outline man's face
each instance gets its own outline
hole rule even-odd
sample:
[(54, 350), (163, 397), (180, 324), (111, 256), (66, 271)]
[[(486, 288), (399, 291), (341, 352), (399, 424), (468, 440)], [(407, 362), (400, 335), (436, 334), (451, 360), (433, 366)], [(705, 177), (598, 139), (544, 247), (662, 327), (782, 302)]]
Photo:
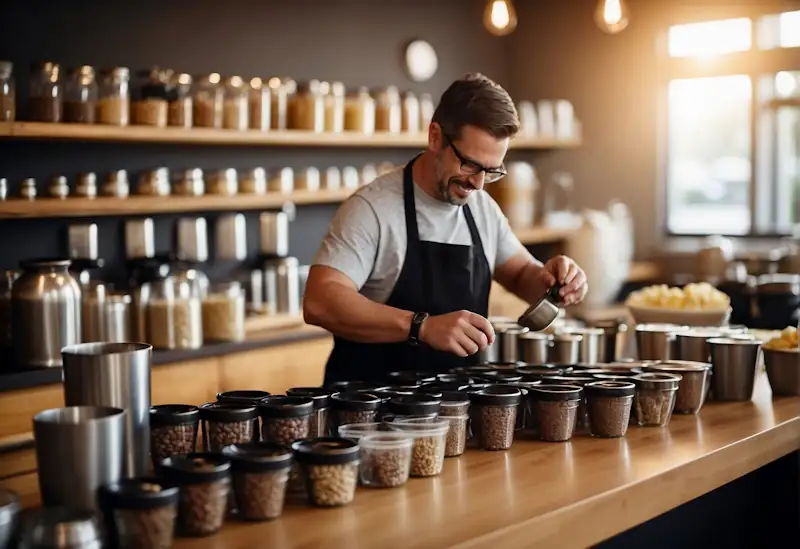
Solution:
[(454, 205), (464, 205), (472, 193), (483, 189), (486, 177), (485, 169), (490, 171), (489, 176), (493, 177), (492, 170), (500, 170), (510, 142), (508, 138), (498, 139), (486, 132), (474, 126), (465, 126), (462, 130), (459, 138), (450, 141), (448, 136), (441, 135), (437, 157), (437, 192), (440, 199)]

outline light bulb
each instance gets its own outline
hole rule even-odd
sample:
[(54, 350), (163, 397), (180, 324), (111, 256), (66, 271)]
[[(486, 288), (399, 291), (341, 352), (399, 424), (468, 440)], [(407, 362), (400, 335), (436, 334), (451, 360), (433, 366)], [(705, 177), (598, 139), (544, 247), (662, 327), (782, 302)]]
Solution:
[(626, 28), (629, 22), (629, 10), (625, 0), (599, 0), (595, 13), (595, 21), (599, 28), (605, 32), (611, 34), (615, 34), (620, 32)]
[(486, 28), (490, 33), (499, 36), (504, 36), (513, 32), (517, 25), (517, 16), (511, 0), (488, 0), (484, 13), (483, 21)]

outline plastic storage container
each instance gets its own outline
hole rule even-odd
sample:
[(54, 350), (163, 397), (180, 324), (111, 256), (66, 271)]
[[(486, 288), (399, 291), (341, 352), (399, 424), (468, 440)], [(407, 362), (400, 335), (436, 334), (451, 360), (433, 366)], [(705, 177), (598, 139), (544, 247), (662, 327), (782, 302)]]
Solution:
[(220, 452), (223, 447), (233, 444), (239, 444), (254, 441), (257, 431), (257, 420), (258, 414), (256, 406), (231, 402), (216, 402), (204, 404), (200, 408), (200, 418), (202, 422), (203, 447), (205, 452)]
[(232, 483), (236, 507), (240, 519), (258, 521), (275, 519), (283, 513), (287, 485), (293, 457), (290, 449), (273, 444), (260, 442), (231, 445), (223, 449), (223, 454), (231, 463)]
[(470, 416), (466, 414), (464, 415), (455, 415), (441, 416), (439, 417), (449, 423), (449, 428), (446, 439), (445, 450), (445, 457), (456, 457), (462, 455), (465, 450), (467, 441), (469, 437), (469, 424)]
[(151, 406), (150, 414), (151, 456), (155, 467), (167, 458), (178, 455), (184, 455), (195, 451), (200, 417), (198, 407), (190, 405), (178, 404)]
[(333, 432), (337, 432), (339, 426), (354, 423), (369, 423), (374, 422), (377, 417), (382, 400), (374, 395), (367, 393), (345, 392), (347, 393), (336, 393), (331, 398), (331, 427)]
[(224, 88), (223, 117), (223, 128), (242, 131), (248, 129), (249, 119), (248, 88), (241, 77), (237, 76), (232, 76), (225, 81)]
[(193, 123), (195, 127), (212, 128), (222, 128), (223, 116), (224, 88), (220, 85), (220, 75), (217, 73), (212, 73), (207, 75), (203, 75), (195, 79), (195, 84), (193, 90)]
[(201, 304), (200, 297), (193, 285), (186, 281), (178, 281), (171, 277), (166, 279), (160, 284), (153, 286), (150, 298), (146, 306), (149, 341), (155, 349), (196, 349), (202, 346), (203, 338)]
[(192, 85), (192, 76), (186, 73), (173, 74), (170, 80), (168, 90), (168, 124), (170, 127), (191, 128), (193, 125), (193, 108)]
[(97, 117), (97, 123), (119, 126), (125, 126), (129, 125), (130, 110), (129, 69), (125, 67), (119, 67), (101, 72)]
[(166, 479), (180, 487), (180, 495), (176, 530), (179, 535), (192, 536), (207, 536), (217, 533), (222, 527), (226, 513), (231, 481), (231, 464), (227, 459), (217, 454), (201, 453), (193, 453), (186, 456), (178, 456), (169, 458), (162, 463), (161, 473)]
[(399, 420), (388, 424), (392, 430), (401, 432), (414, 438), (411, 463), (410, 475), (414, 477), (427, 477), (439, 475), (442, 471), (445, 455), (446, 439), (450, 425), (447, 420), (436, 420), (420, 419)]
[(68, 71), (67, 77), (64, 88), (63, 122), (90, 124), (95, 123), (99, 90), (96, 80), (94, 67), (89, 66), (84, 66)]
[(680, 375), (657, 372), (646, 372), (633, 377), (632, 381), (636, 384), (634, 403), (636, 421), (641, 426), (651, 426), (664, 427), (669, 423), (675, 404), (679, 386), (682, 379)]
[(309, 437), (310, 419), (313, 414), (313, 400), (307, 397), (276, 395), (263, 398), (258, 408), (261, 419), (261, 437), (262, 441), (288, 446), (295, 441)]
[(353, 501), (359, 477), (360, 449), (356, 441), (334, 437), (322, 437), (294, 442), (292, 446), (296, 460), (300, 465), (306, 488), (309, 503), (316, 506), (326, 507), (347, 505)]
[(391, 416), (393, 421), (411, 418), (425, 418), (433, 421), (438, 417), (441, 405), (441, 399), (431, 394), (420, 393), (418, 394), (399, 394), (391, 397), (385, 404), (385, 409), (388, 415)]
[(320, 437), (327, 436), (329, 432), (328, 418), (329, 414), (330, 398), (333, 392), (328, 389), (321, 387), (295, 387), (287, 390), (286, 393), (290, 396), (307, 397), (313, 399), (313, 413), (310, 419), (309, 426), (309, 437)]
[(245, 340), (245, 323), (246, 305), (244, 288), (237, 282), (214, 284), (202, 302), (202, 314), (203, 336), (205, 341), (224, 341), (229, 342)]
[(32, 121), (56, 123), (63, 122), (63, 90), (60, 78), (60, 65), (50, 62), (32, 65), (30, 70), (28, 104), (28, 116)]
[(479, 447), (485, 450), (508, 450), (513, 443), (518, 408), (522, 400), (522, 393), (518, 388), (499, 385), (493, 385), (470, 393), (471, 404), (470, 415), (472, 419), (472, 428)]
[(583, 390), (580, 386), (568, 385), (543, 385), (530, 388), (533, 401), (533, 415), (532, 420), (539, 439), (548, 442), (563, 442), (571, 439), (575, 431), (578, 408), (583, 396)]
[(338, 436), (342, 438), (352, 439), (358, 441), (365, 436), (381, 430), (383, 423), (375, 422), (368, 423), (358, 423), (339, 426), (338, 431)]
[(360, 438), (359, 443), (361, 450), (360, 478), (361, 484), (372, 487), (387, 488), (401, 486), (409, 480), (414, 441), (413, 437), (401, 432), (373, 432)]
[(100, 488), (99, 497), (104, 510), (112, 517), (113, 530), (116, 541), (115, 547), (122, 549), (156, 548), (161, 549), (172, 547), (179, 500), (179, 487), (154, 477), (124, 479), (118, 483)]
[(635, 384), (628, 382), (606, 381), (599, 381), (585, 385), (584, 390), (586, 397), (590, 432), (593, 436), (604, 437), (620, 437), (625, 436), (629, 424), (635, 389)]

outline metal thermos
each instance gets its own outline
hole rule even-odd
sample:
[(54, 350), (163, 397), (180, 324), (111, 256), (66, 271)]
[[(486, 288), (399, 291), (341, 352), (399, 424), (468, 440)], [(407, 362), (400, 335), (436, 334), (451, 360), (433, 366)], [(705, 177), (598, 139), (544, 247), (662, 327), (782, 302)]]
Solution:
[(607, 363), (618, 361), (622, 358), (626, 348), (628, 327), (624, 319), (612, 319), (599, 321), (592, 323), (592, 327), (603, 331), (603, 336), (600, 345), (599, 356), (600, 354), (600, 362)]
[(22, 366), (39, 367), (58, 367), (62, 365), (61, 348), (79, 343), (81, 334), (81, 290), (77, 281), (68, 271), (71, 264), (69, 260), (34, 260), (21, 263), (22, 273), (13, 284), (11, 296), (14, 333), (13, 341), (17, 363)]
[(554, 339), (554, 335), (541, 332), (526, 332), (518, 336), (518, 343), (520, 354), (519, 360), (531, 364), (542, 364), (548, 362), (548, 353)]
[(65, 348), (62, 353), (64, 360), (64, 393), (66, 406), (112, 406), (126, 410), (124, 472), (125, 478), (149, 473), (150, 428), (149, 423), (152, 346), (144, 343), (85, 343)]
[(268, 259), (264, 264), (265, 292), (268, 309), (274, 307), (273, 312), (279, 314), (300, 315), (299, 272), (299, 264), (297, 258), (292, 257)]

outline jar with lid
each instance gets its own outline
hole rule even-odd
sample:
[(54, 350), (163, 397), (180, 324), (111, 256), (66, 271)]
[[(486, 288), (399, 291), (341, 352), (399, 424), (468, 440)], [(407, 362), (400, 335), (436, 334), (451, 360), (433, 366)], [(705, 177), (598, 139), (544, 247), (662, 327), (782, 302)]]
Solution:
[(215, 453), (191, 453), (186, 455), (167, 458), (160, 468), (163, 475), (167, 480), (180, 487), (176, 531), (178, 535), (198, 537), (211, 535), (221, 531), (228, 506), (231, 481), (230, 464), (227, 458)]
[(81, 197), (93, 199), (97, 197), (97, 183), (96, 174), (92, 172), (79, 174), (75, 189), (75, 195)]
[(176, 195), (185, 196), (202, 196), (205, 191), (205, 185), (202, 168), (194, 168), (188, 169), (180, 173), (173, 189)]
[(20, 194), (21, 198), (29, 200), (34, 200), (37, 195), (37, 191), (36, 182), (34, 178), (26, 178), (21, 182), (20, 189)]
[(107, 176), (106, 181), (102, 184), (101, 193), (103, 196), (107, 196), (119, 198), (127, 198), (129, 195), (129, 191), (130, 187), (127, 172), (126, 170), (118, 170), (110, 172)]
[(306, 167), (298, 171), (293, 190), (318, 191), (320, 187), (320, 172), (318, 168), (314, 167)]
[(312, 399), (314, 412), (310, 419), (309, 432), (309, 438), (327, 436), (328, 432), (328, 410), (330, 402), (330, 398), (335, 391), (322, 387), (295, 387), (287, 390), (286, 393), (289, 396), (298, 396), (307, 397)]
[(430, 93), (422, 93), (419, 97), (419, 107), (420, 123), (419, 123), (421, 131), (427, 132), (433, 116), (435, 109), (433, 98)]
[(168, 85), (167, 93), (168, 107), (168, 126), (175, 127), (188, 128), (192, 127), (193, 98), (191, 93), (192, 81), (191, 75), (184, 73), (173, 74)]
[(238, 76), (232, 76), (226, 80), (224, 87), (223, 126), (226, 129), (240, 130), (240, 131), (248, 129), (249, 117), (248, 94), (248, 89), (242, 78)]
[(321, 84), (318, 80), (312, 80), (306, 83), (298, 84), (297, 89), (297, 93), (290, 98), (289, 103), (289, 129), (310, 131), (319, 133), (324, 131), (325, 127), (325, 107)]
[(223, 110), (224, 92), (223, 88), (220, 84), (220, 76), (217, 72), (197, 77), (193, 92), (193, 119), (195, 127), (212, 128), (221, 128), (223, 120)]
[(292, 465), (292, 451), (288, 448), (268, 443), (257, 442), (232, 445), (223, 449), (223, 455), (231, 461), (234, 497), (236, 508), (240, 518), (251, 521), (260, 521), (274, 519), (282, 515), (289, 475)]
[(375, 130), (375, 120), (376, 110), (375, 101), (366, 87), (360, 87), (356, 93), (348, 95), (345, 102), (345, 130), (359, 132), (365, 134), (372, 134)]
[(271, 88), (260, 78), (256, 77), (251, 79), (248, 95), (248, 125), (250, 129), (262, 131), (269, 131), (271, 123)]
[(345, 102), (345, 85), (341, 82), (334, 82), (329, 85), (325, 98), (325, 132), (340, 133), (344, 130)]
[(403, 94), (402, 103), (402, 108), (401, 131), (415, 134), (420, 132), (420, 106), (419, 101), (413, 92), (408, 91)]
[(0, 122), (14, 122), (16, 114), (15, 93), (15, 81), (13, 75), (13, 63), (8, 61), (0, 61)]
[(132, 124), (159, 127), (166, 127), (168, 116), (168, 101), (167, 96), (169, 73), (156, 68), (137, 72), (136, 96), (132, 108)]
[(242, 177), (240, 184), (240, 192), (243, 194), (251, 194), (262, 195), (266, 193), (267, 189), (267, 183), (266, 172), (263, 167), (257, 167), (245, 173)]
[(69, 192), (69, 187), (67, 179), (65, 176), (57, 176), (52, 179), (48, 189), (49, 196), (53, 198), (64, 199), (68, 196)]
[(147, 306), (147, 321), (148, 341), (156, 349), (196, 349), (201, 347), (203, 341), (202, 318), (200, 296), (194, 287), (186, 280), (177, 281), (174, 277), (170, 276), (157, 283), (153, 284)]
[(268, 85), (270, 89), (271, 99), (271, 128), (274, 130), (286, 130), (289, 126), (289, 98), (296, 93), (296, 85), (295, 81), (289, 78), (284, 78), (274, 77), (269, 80)]
[(60, 65), (50, 62), (40, 63), (31, 66), (29, 85), (29, 116), (32, 121), (57, 123), (62, 121), (63, 109), (63, 92), (60, 77)]
[(90, 66), (69, 69), (64, 89), (64, 109), (63, 116), (64, 122), (90, 124), (95, 122), (97, 109), (98, 91), (94, 68)]
[(119, 126), (125, 126), (129, 125), (130, 99), (130, 92), (129, 87), (130, 73), (127, 67), (118, 67), (101, 73), (102, 78), (99, 90), (99, 96), (97, 118), (98, 123)]
[(15, 281), (20, 276), (20, 271), (14, 270), (5, 270), (0, 275), (0, 347), (10, 347), (13, 341), (12, 336), (12, 322), (11, 301), (12, 287)]
[(375, 124), (375, 130), (383, 132), (398, 133), (401, 131), (402, 119), (402, 106), (399, 91), (396, 86), (389, 86), (383, 89), (378, 90), (374, 93), (376, 109)]
[(238, 282), (229, 282), (212, 285), (209, 292), (202, 301), (202, 312), (203, 334), (204, 339), (209, 342), (222, 342), (243, 341), (245, 337), (245, 296), (243, 286)]
[(172, 547), (179, 497), (179, 487), (156, 477), (140, 477), (126, 479), (100, 488), (99, 499), (103, 502), (104, 510), (114, 526), (117, 544), (120, 549), (131, 549), (137, 547), (148, 547), (159, 548)]
[(207, 188), (207, 194), (223, 196), (235, 196), (238, 192), (238, 176), (237, 171), (233, 168), (228, 168), (212, 173), (209, 177)]
[(170, 187), (169, 172), (167, 167), (163, 167), (152, 170), (146, 171), (140, 174), (139, 181), (137, 188), (137, 194), (147, 196), (168, 196), (171, 191)]
[(292, 444), (295, 458), (299, 464), (304, 478), (309, 503), (315, 506), (326, 507), (347, 505), (353, 501), (357, 487), (360, 458), (360, 450), (357, 441), (335, 437), (300, 440)]
[(268, 191), (273, 192), (279, 192), (285, 194), (293, 193), (294, 187), (294, 172), (292, 168), (288, 167), (284, 167), (271, 173), (268, 179)]

